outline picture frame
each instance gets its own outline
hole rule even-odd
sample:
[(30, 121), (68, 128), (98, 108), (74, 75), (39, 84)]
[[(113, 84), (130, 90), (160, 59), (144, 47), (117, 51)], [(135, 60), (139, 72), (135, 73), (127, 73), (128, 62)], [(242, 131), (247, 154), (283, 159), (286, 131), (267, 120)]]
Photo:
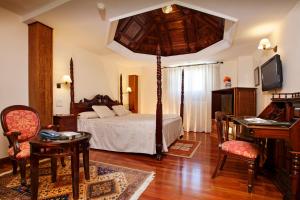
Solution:
[(259, 67), (256, 67), (254, 70), (254, 81), (255, 87), (259, 86), (260, 84), (260, 74)]

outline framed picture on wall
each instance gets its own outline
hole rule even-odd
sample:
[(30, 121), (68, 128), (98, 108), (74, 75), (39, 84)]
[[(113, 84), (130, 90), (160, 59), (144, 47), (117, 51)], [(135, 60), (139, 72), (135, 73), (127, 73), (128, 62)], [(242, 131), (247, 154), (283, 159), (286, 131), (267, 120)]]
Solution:
[(259, 86), (260, 84), (260, 74), (259, 67), (256, 67), (254, 70), (254, 82), (255, 86)]

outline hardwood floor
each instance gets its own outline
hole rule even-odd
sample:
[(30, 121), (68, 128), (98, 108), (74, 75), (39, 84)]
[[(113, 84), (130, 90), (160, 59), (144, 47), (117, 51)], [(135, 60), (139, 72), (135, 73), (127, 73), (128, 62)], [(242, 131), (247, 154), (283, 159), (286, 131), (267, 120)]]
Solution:
[(216, 165), (217, 157), (217, 143), (216, 139), (205, 133), (189, 133), (184, 136), (184, 139), (188, 139), (202, 141), (198, 150), (191, 159), (176, 157), (168, 155), (164, 157), (162, 161), (156, 161), (153, 157), (146, 155), (106, 152), (107, 151), (91, 150), (90, 159), (104, 162), (150, 171), (154, 171), (156, 174), (154, 179), (140, 198), (142, 200), (175, 200), (179, 199), (190, 200), (195, 199), (208, 200), (212, 199), (216, 200), (221, 199), (243, 200), (256, 199), (282, 199), (282, 195), (273, 184), (272, 182), (264, 177), (260, 176), (255, 180), (254, 189), (252, 194), (247, 193), (247, 165), (242, 162), (229, 159), (228, 158), (223, 171), (219, 172), (215, 179), (211, 179), (211, 175)]
[[(263, 176), (259, 176), (255, 181), (253, 194), (247, 193), (247, 165), (242, 162), (228, 159), (223, 170), (219, 172), (215, 179), (211, 179), (211, 175), (216, 165), (217, 157), (217, 143), (216, 139), (205, 133), (189, 133), (184, 135), (184, 139), (196, 140), (201, 141), (200, 147), (191, 159), (172, 156), (164, 156), (162, 161), (155, 160), (152, 156), (135, 154), (119, 153), (95, 150), (91, 150), (90, 159), (103, 162), (149, 171), (154, 171), (156, 174), (154, 179), (139, 199), (144, 200), (191, 200), (195, 199), (208, 200), (219, 200), (223, 199), (240, 200), (260, 199), (269, 200), (282, 199), (282, 195), (272, 183), (272, 182)], [(1, 165), (0, 169), (0, 173), (11, 168), (11, 165)]]

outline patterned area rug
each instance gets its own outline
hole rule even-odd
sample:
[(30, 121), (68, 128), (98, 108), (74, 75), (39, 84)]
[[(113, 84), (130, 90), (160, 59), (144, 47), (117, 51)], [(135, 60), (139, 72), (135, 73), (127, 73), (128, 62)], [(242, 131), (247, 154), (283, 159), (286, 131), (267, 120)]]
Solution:
[(177, 140), (169, 147), (169, 151), (165, 154), (170, 155), (177, 156), (179, 157), (192, 158), (194, 154), (200, 145), (201, 142), (199, 141), (181, 140)]
[[(152, 180), (154, 176), (154, 172), (148, 172), (100, 162), (90, 161), (90, 180), (86, 181), (84, 177), (84, 172), (82, 163), (80, 167), (80, 199), (83, 200), (128, 200), (138, 199), (141, 194), (145, 190)], [(40, 163), (39, 189), (38, 199), (47, 200), (69, 200), (73, 199), (72, 194), (72, 180), (71, 175), (70, 160), (67, 160), (65, 168), (58, 164), (57, 179), (56, 183), (51, 183), (51, 174), (50, 161)], [(0, 175), (0, 200), (29, 200), (31, 196), (30, 189), (30, 170), (28, 167), (27, 172), (27, 180), (28, 186), (24, 187), (20, 185), (20, 174), (13, 175), (11, 171)]]

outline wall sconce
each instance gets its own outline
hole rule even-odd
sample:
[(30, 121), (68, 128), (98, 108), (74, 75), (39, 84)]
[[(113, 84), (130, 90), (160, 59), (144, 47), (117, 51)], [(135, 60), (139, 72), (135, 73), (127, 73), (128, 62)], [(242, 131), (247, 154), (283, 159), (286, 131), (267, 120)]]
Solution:
[(128, 92), (126, 93), (131, 93), (132, 91), (131, 87), (127, 87), (126, 91)]
[(264, 38), (262, 40), (261, 38), (258, 48), (260, 50), (274, 50), (272, 51), (277, 52), (277, 46), (273, 47), (271, 47), (271, 44), (269, 40), (270, 39)]
[(128, 94), (132, 92), (132, 91), (131, 87), (127, 87), (126, 90), (127, 91), (122, 93), (124, 94)]
[(172, 5), (169, 5), (162, 7), (162, 12), (165, 14), (171, 13), (173, 10), (173, 9)]
[(72, 83), (72, 81), (69, 75), (64, 75), (62, 78), (62, 82), (61, 83), (57, 83), (57, 88), (61, 88), (61, 84), (66, 84), (66, 85), (70, 83)]

